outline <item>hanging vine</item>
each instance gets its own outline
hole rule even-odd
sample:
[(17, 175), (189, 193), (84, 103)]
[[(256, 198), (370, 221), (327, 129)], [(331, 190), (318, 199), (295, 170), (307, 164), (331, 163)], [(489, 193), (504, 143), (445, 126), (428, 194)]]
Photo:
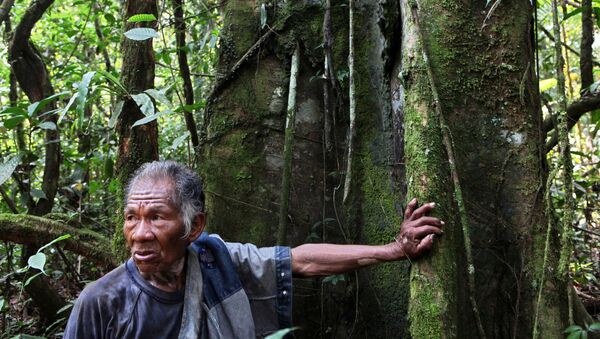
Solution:
[(346, 172), (343, 196), (343, 202), (345, 204), (349, 195), (352, 178), (352, 170), (355, 144), (356, 134), (356, 112), (355, 81), (354, 52), (354, 0), (350, 0), (349, 5), (349, 53), (348, 57), (349, 77), (349, 121), (348, 144), (348, 148)]
[(293, 143), (295, 123), (296, 107), (297, 81), (299, 65), (299, 45), (297, 44), (291, 59), (291, 66), (289, 87), (288, 94), (288, 99), (283, 156), (283, 166), (280, 207), (279, 216), (278, 243), (282, 245), (285, 243), (287, 232), (287, 225), (289, 202), (290, 184), (292, 165)]
[[(556, 40), (554, 45), (555, 51), (555, 66), (557, 81), (557, 88), (559, 92), (559, 98), (560, 112), (558, 118), (559, 141), (562, 170), (562, 176), (565, 193), (565, 204), (563, 210), (561, 237), (561, 248), (558, 273), (563, 282), (567, 282), (570, 257), (572, 252), (573, 244), (572, 245), (573, 233), (572, 227), (574, 216), (575, 202), (573, 196), (573, 167), (571, 157), (569, 141), (569, 129), (567, 123), (567, 99), (565, 91), (564, 63), (562, 56), (560, 24), (559, 23), (557, 4), (556, 0), (552, 0), (553, 29)], [(568, 289), (567, 292), (569, 304), (569, 323), (573, 325), (573, 302)]]

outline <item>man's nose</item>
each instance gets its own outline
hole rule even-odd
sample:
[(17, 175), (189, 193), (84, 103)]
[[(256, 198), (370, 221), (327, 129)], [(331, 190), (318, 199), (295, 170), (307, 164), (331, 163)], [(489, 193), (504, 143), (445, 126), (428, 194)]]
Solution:
[(150, 241), (154, 239), (155, 237), (152, 231), (151, 224), (147, 219), (143, 218), (142, 218), (136, 227), (132, 236), (133, 240), (136, 241)]

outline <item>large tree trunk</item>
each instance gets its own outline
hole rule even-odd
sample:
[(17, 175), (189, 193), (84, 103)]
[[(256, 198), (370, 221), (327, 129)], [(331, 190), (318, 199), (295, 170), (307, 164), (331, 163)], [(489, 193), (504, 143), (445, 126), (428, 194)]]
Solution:
[[(116, 163), (117, 176), (123, 188), (137, 168), (149, 161), (158, 160), (158, 129), (156, 120), (136, 127), (131, 128), (135, 122), (144, 117), (136, 103), (131, 97), (123, 98), (124, 104), (117, 126), (119, 141), (118, 157)], [(121, 48), (123, 55), (123, 62), (121, 70), (121, 81), (130, 94), (135, 94), (154, 87), (155, 63), (152, 39), (141, 41), (135, 41), (123, 37)], [(158, 13), (156, 0), (129, 0), (125, 2), (124, 17), (124, 31), (139, 26), (150, 26), (156, 29), (156, 22), (144, 23), (128, 23), (127, 19), (136, 14), (153, 14), (158, 18)], [(113, 252), (121, 259), (125, 259), (127, 255), (122, 230), (123, 220), (122, 213), (117, 213), (115, 220), (115, 231), (113, 239)], [(116, 195), (122, 199), (123, 189)]]
[[(8, 57), (12, 72), (31, 103), (37, 102), (54, 94), (50, 76), (42, 57), (30, 38), (32, 30), (48, 8), (53, 4), (54, 0), (32, 1), (14, 32), (8, 50)], [(38, 113), (38, 117), (45, 122), (54, 123), (55, 129), (45, 129), (45, 151), (42, 187), (45, 197), (41, 198), (36, 202), (30, 197), (30, 177), (25, 178), (21, 193), (27, 197), (29, 214), (40, 216), (51, 212), (54, 204), (54, 199), (57, 193), (60, 170), (61, 157), (60, 136), (57, 124), (57, 114), (44, 114), (56, 108), (55, 102), (50, 102), (42, 111)], [(46, 281), (43, 276), (39, 276), (31, 281), (25, 288), (41, 311), (44, 320), (53, 320), (57, 315), (57, 311), (65, 304), (60, 296)], [(27, 259), (37, 251), (39, 244), (24, 246), (22, 253), (22, 261), (24, 265)], [(30, 271), (28, 275), (32, 276), (34, 273)]]
[[(557, 273), (558, 235), (552, 231), (546, 248), (547, 220), (544, 203), (546, 172), (540, 109), (533, 55), (532, 6), (529, 1), (501, 3), (490, 16), (484, 1), (463, 2), (403, 1), (355, 1), (353, 27), (356, 117), (351, 168), (346, 168), (349, 99), (340, 100), (345, 105), (333, 118), (333, 152), (324, 151), (323, 85), (319, 83), (323, 63), (322, 40), (323, 7), (308, 2), (287, 4), (284, 8), (268, 8), (269, 24), (276, 34), (260, 30), (260, 2), (229, 2), (224, 5), (225, 20), (220, 53), (220, 79), (207, 107), (203, 167), (206, 184), (210, 229), (230, 240), (249, 241), (264, 245), (274, 245), (281, 183), (285, 112), (291, 54), (297, 41), (301, 46), (288, 230), (288, 244), (296, 245), (310, 239), (333, 242), (382, 244), (393, 240), (401, 221), (401, 212), (408, 198), (437, 202), (435, 213), (446, 221), (445, 233), (428, 256), (413, 264), (409, 275), (410, 262), (386, 264), (363, 271), (340, 283), (295, 280), (295, 324), (302, 326), (301, 336), (351, 336), (433, 338), (532, 337), (535, 323), (540, 338), (559, 337), (568, 324), (567, 284)], [(349, 86), (343, 74), (348, 68), (348, 3), (332, 1), (333, 62), (346, 94)], [(350, 174), (349, 198), (341, 205), (345, 175)]]

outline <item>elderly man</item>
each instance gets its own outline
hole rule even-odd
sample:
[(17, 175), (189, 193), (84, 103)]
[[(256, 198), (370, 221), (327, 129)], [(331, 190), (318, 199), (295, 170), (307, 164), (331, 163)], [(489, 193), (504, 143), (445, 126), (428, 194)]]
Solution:
[(436, 218), (425, 216), (434, 206), (432, 202), (418, 208), (415, 199), (409, 203), (396, 241), (386, 245), (373, 246), (359, 245), (305, 244), (291, 249), (284, 247), (259, 248), (250, 244), (226, 243), (217, 236), (205, 233), (204, 195), (200, 178), (194, 173), (178, 163), (167, 161), (146, 163), (136, 173), (127, 187), (123, 231), (132, 256), (128, 261), (84, 289), (75, 305), (64, 333), (66, 338), (255, 338), (291, 325), (291, 276), (310, 277), (337, 274), (382, 262), (417, 257), (432, 247), (434, 235), (441, 234), (443, 222)]

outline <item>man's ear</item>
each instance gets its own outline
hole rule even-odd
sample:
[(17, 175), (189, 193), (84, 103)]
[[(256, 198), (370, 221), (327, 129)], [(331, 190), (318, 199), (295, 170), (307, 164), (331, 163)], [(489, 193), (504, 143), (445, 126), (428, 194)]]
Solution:
[(204, 230), (206, 222), (206, 214), (204, 213), (198, 213), (194, 218), (193, 220), (190, 234), (188, 238), (189, 241), (192, 242), (196, 240)]

